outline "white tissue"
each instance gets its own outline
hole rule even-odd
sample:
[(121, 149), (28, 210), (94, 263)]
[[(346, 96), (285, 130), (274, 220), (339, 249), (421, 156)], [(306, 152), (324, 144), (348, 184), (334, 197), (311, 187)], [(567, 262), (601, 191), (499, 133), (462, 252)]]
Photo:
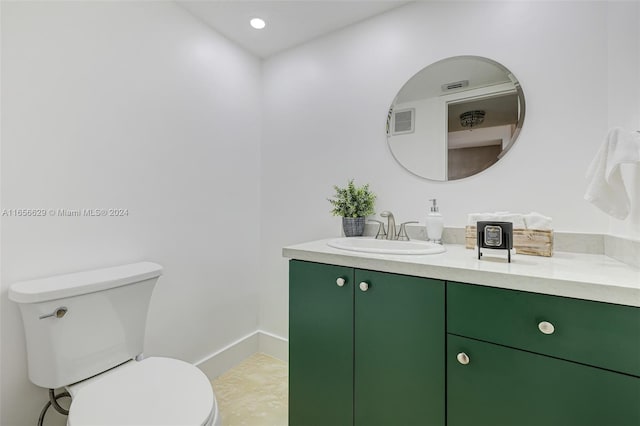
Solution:
[(525, 223), (523, 219), (522, 214), (500, 211), (501, 212), (485, 213), (474, 213), (468, 214), (468, 225), (475, 226), (477, 222), (482, 221), (491, 221), (512, 222), (514, 228), (525, 228)]
[(513, 229), (520, 229), (525, 228), (525, 222), (522, 214), (516, 213), (504, 212), (500, 212), (502, 213), (496, 215), (496, 220), (506, 222), (513, 222)]
[(532, 212), (523, 216), (525, 224), (525, 229), (548, 230), (552, 230), (552, 218), (548, 217), (536, 212)]
[(526, 229), (551, 230), (552, 219), (539, 213), (534, 212), (525, 214), (506, 212), (495, 212), (491, 213), (472, 213), (467, 215), (467, 224), (470, 226), (476, 226), (477, 222), (482, 221), (492, 221), (513, 222), (513, 229)]
[(472, 214), (468, 214), (468, 220), (467, 225), (472, 226), (476, 226), (477, 222), (481, 221), (485, 221), (496, 220), (492, 218), (494, 216), (490, 213), (470, 213)]

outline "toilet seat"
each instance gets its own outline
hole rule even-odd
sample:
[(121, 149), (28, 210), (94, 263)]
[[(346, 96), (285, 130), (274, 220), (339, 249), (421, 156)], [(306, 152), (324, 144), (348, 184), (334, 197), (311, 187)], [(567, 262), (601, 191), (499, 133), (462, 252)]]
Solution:
[(118, 425), (189, 426), (212, 425), (217, 417), (217, 406), (211, 385), (205, 374), (195, 366), (180, 360), (158, 357), (152, 357), (139, 361), (130, 361), (92, 378), (67, 387), (72, 399), (67, 422), (67, 426), (114, 426)]

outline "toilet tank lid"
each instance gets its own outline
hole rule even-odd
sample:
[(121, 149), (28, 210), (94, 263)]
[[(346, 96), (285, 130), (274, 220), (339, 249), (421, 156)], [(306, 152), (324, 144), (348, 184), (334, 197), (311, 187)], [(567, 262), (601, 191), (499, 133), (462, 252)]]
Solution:
[(162, 266), (152, 262), (140, 262), (113, 267), (55, 276), (32, 280), (13, 283), (9, 290), (9, 299), (17, 303), (37, 303), (101, 291), (158, 277), (162, 274)]

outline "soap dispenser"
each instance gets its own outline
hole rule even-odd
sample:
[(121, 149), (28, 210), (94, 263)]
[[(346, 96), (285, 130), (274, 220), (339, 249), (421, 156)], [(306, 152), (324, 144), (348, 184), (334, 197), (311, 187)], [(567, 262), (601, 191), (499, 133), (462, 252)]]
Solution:
[(430, 199), (432, 205), (426, 219), (426, 227), (427, 237), (429, 241), (439, 244), (442, 244), (442, 235), (444, 224), (442, 216), (439, 212), (436, 199)]

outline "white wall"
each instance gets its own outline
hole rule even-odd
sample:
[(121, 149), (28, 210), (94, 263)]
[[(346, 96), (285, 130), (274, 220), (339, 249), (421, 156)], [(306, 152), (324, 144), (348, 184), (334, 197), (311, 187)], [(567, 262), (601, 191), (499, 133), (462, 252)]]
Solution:
[[(149, 312), (146, 355), (164, 355), (195, 362), (256, 329), (258, 306), (257, 273), (259, 249), (260, 113), (260, 61), (222, 38), (171, 2), (2, 2), (2, 208), (128, 208), (129, 217), (101, 218), (82, 217), (2, 218), (2, 395), (2, 426), (34, 425), (47, 394), (28, 382), (22, 324), (17, 307), (7, 299), (7, 288), (13, 281), (143, 260), (157, 261), (166, 269), (156, 288)], [(51, 409), (46, 422), (57, 418)]]
[[(608, 110), (609, 127), (621, 127), (630, 131), (640, 130), (640, 25), (640, 2), (609, 2), (608, 7), (608, 28), (609, 32), (608, 47)], [(622, 169), (623, 175), (627, 189), (631, 196), (632, 208), (629, 217), (622, 221), (614, 218), (610, 219), (609, 232), (615, 235), (630, 237), (640, 240), (640, 166), (625, 165)]]
[[(602, 233), (608, 231), (608, 217), (584, 201), (585, 173), (608, 128), (607, 57), (607, 3), (586, 2), (416, 2), (268, 59), (263, 66), (264, 84), (262, 171), (262, 203), (263, 221), (261, 245), (262, 278), (261, 329), (287, 336), (287, 261), (281, 257), (281, 246), (339, 234), (340, 220), (330, 216), (327, 197), (332, 195), (331, 186), (355, 177), (357, 183), (369, 183), (378, 196), (376, 211), (393, 210), (397, 221), (424, 220), (429, 198), (437, 198), (446, 226), (464, 226), (469, 212), (508, 210), (519, 212), (537, 211), (553, 217), (555, 230)], [(524, 126), (517, 142), (502, 160), (487, 171), (467, 179), (445, 183), (426, 181), (410, 174), (394, 161), (387, 148), (384, 127), (389, 104), (398, 90), (417, 71), (438, 60), (455, 55), (480, 55), (499, 61), (517, 76), (524, 90), (527, 106)]]

